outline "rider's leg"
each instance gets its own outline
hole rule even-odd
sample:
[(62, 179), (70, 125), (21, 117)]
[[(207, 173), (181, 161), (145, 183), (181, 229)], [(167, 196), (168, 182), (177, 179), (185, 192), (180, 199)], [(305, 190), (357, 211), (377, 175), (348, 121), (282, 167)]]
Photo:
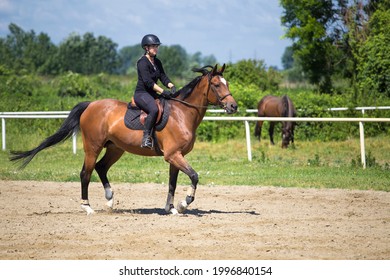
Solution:
[(141, 147), (152, 148), (153, 148), (153, 140), (151, 136), (153, 127), (154, 127), (158, 113), (158, 108), (155, 102), (155, 100), (153, 96), (147, 92), (136, 92), (134, 95), (134, 99), (138, 107), (139, 107), (148, 114), (148, 115), (145, 121), (144, 132)]
[(154, 107), (156, 107), (155, 109), (157, 110), (150, 110), (146, 119), (144, 129), (142, 142), (141, 147), (144, 147), (152, 149), (154, 145), (153, 144), (153, 140), (151, 134), (152, 134), (152, 130), (156, 120), (158, 112), (157, 106)]

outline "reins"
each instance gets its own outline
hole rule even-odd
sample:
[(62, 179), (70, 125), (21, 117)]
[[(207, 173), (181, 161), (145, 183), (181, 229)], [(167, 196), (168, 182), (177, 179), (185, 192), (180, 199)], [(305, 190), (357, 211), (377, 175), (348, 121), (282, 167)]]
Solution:
[(188, 106), (190, 107), (199, 108), (205, 109), (203, 108), (208, 108), (208, 106), (196, 105), (190, 103), (180, 99), (176, 98), (170, 98), (170, 100), (173, 100)]
[[(209, 106), (211, 104), (216, 107), (217, 106), (220, 104), (215, 104), (210, 103), (206, 106), (202, 105), (195, 105), (180, 99), (176, 98), (171, 98), (171, 100), (173, 100), (188, 106), (191, 107), (205, 109), (207, 109)], [(206, 93), (207, 97), (208, 96), (211, 86), (211, 82), (212, 76), (210, 72), (208, 75), (208, 87)], [(220, 98), (217, 93), (216, 94), (214, 90), (213, 91), (216, 96), (219, 103), (221, 104), (221, 101), (227, 97), (232, 95), (233, 94), (229, 93), (224, 96)]]

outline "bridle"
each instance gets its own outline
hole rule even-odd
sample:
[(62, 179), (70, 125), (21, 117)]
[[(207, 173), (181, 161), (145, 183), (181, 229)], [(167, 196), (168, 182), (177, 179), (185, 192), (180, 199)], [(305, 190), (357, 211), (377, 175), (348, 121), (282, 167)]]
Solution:
[[(220, 98), (216, 91), (215, 91), (213, 87), (212, 90), (216, 97), (219, 105), (223, 105), (222, 102), (226, 97), (231, 96), (233, 95), (230, 92), (227, 94), (221, 97)], [(211, 80), (213, 76), (212, 77), (211, 73), (207, 76), (209, 76), (208, 81), (208, 91), (207, 89), (206, 95), (208, 96), (211, 86)], [(221, 76), (222, 76), (222, 74), (218, 74)], [(214, 105), (218, 105), (216, 104), (211, 104)]]
[(214, 75), (213, 76), (211, 72), (207, 74), (208, 78), (208, 85), (207, 90), (205, 94), (208, 97), (210, 90), (211, 89), (212, 89), (212, 91), (215, 95), (217, 99), (218, 104), (214, 104), (209, 102), (208, 105), (205, 106), (201, 105), (194, 105), (183, 100), (182, 100), (175, 98), (171, 98), (171, 100), (173, 100), (191, 107), (200, 108), (204, 109), (211, 105), (217, 106), (218, 105), (224, 109), (226, 109), (226, 105), (223, 104), (222, 101), (229, 96), (233, 96), (232, 95), (230, 92), (227, 94), (221, 97), (218, 95), (214, 88), (211, 88), (211, 78), (212, 79)]

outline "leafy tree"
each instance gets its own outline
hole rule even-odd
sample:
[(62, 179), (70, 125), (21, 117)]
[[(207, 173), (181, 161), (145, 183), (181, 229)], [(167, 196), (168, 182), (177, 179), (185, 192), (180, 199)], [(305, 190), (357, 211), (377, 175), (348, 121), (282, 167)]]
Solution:
[(83, 68), (82, 63), (83, 65), (83, 58), (85, 54), (82, 43), (82, 38), (76, 34), (72, 34), (67, 38), (61, 43), (60, 43), (58, 52), (57, 56), (58, 62), (60, 66), (60, 71), (61, 73), (65, 72), (70, 71), (78, 73), (82, 73)]
[(332, 38), (327, 34), (327, 27), (335, 23), (334, 11), (332, 1), (328, 0), (319, 1), (315, 0), (281, 0), (280, 3), (284, 9), (284, 13), (282, 17), (282, 24), (288, 28), (285, 36), (294, 40), (293, 47), (295, 55), (300, 58), (302, 69), (306, 72), (310, 82), (321, 86), (323, 91), (330, 91), (331, 87), (331, 76), (334, 71), (333, 65), (336, 62), (332, 60), (337, 49), (333, 44)]
[(26, 32), (21, 28), (15, 24), (11, 23), (9, 27), (10, 34), (4, 39), (0, 39), (0, 60), (4, 65), (17, 71), (25, 70), (29, 72), (37, 72), (46, 73), (50, 59), (56, 51), (56, 46), (51, 41), (48, 35), (41, 33), (37, 36), (34, 31)]
[(65, 41), (60, 44), (58, 52), (58, 61), (60, 69), (60, 72), (65, 72), (70, 71), (83, 74), (103, 73), (114, 73), (118, 65), (117, 44), (110, 39), (103, 36), (100, 36), (96, 39), (93, 34), (88, 32), (83, 35), (83, 37), (77, 34), (71, 34)]
[(390, 26), (390, 16), (389, 9), (382, 9), (384, 10), (379, 10), (374, 13), (369, 22), (370, 32), (367, 38), (359, 49), (357, 57), (358, 65), (358, 83), (362, 91), (370, 93), (375, 92), (385, 95), (390, 98), (390, 32), (389, 34)]
[(119, 63), (118, 70), (117, 70), (119, 74), (126, 74), (136, 73), (136, 63), (139, 58), (143, 55), (144, 51), (139, 44), (138, 45), (130, 46), (123, 47), (119, 52)]
[(202, 57), (202, 60), (200, 66), (211, 65), (215, 65), (217, 62), (217, 60), (215, 56), (213, 55), (210, 55)]
[(285, 70), (293, 68), (294, 65), (293, 50), (292, 46), (288, 46), (290, 47), (286, 47), (284, 52), (282, 56), (282, 63), (283, 67)]
[(268, 87), (267, 72), (265, 68), (264, 60), (254, 60), (250, 59), (248, 60), (241, 60), (234, 64), (229, 65), (225, 71), (227, 79), (232, 82), (236, 82), (241, 84), (246, 85), (252, 84), (257, 86), (260, 90), (265, 91)]
[(0, 65), (3, 65), (4, 68), (13, 68), (12, 50), (11, 49), (7, 44), (7, 43), (6, 39), (2, 38), (0, 38)]
[(161, 46), (159, 52), (159, 58), (163, 63), (165, 72), (169, 74), (169, 76), (183, 77), (183, 73), (188, 70), (188, 57), (187, 53), (185, 49), (179, 45), (174, 45), (169, 47), (167, 46)]
[(369, 24), (370, 19), (377, 9), (380, 8), (388, 13), (389, 1), (369, 0), (326, 0), (322, 1), (310, 0), (279, 0), (284, 9), (284, 13), (282, 17), (282, 22), (287, 28), (286, 37), (293, 39), (293, 43), (294, 59), (298, 60), (303, 71), (311, 83), (319, 85), (322, 92), (332, 92), (332, 79), (340, 77), (349, 78), (352, 85), (356, 84), (357, 76), (362, 77), (359, 73), (363, 68), (359, 66), (362, 56), (362, 51), (361, 47), (366, 44), (366, 40), (369, 38), (371, 26)]

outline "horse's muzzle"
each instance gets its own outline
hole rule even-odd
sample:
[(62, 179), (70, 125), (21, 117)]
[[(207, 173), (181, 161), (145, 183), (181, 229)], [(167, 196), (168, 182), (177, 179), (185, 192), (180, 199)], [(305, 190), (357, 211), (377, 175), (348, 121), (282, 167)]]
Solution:
[(224, 107), (224, 108), (228, 114), (232, 114), (236, 112), (237, 112), (237, 107), (238, 109), (237, 103), (233, 102), (227, 102)]

